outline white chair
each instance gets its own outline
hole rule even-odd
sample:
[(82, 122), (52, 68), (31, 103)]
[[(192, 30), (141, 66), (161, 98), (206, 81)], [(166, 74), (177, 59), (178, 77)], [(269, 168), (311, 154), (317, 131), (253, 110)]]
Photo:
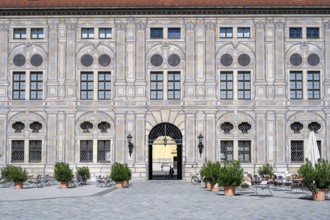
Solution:
[(270, 193), (272, 196), (272, 191), (271, 191), (269, 182), (267, 181), (262, 181), (258, 184), (254, 186), (256, 187), (255, 193), (258, 194), (258, 188), (262, 190), (263, 190), (267, 189)]

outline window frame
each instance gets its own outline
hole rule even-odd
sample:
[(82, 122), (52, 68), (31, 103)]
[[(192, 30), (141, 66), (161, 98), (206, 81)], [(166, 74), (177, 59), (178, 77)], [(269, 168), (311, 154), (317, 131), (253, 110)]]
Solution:
[[(237, 71), (237, 99), (240, 100), (251, 100), (251, 71), (243, 70), (241, 71)], [(240, 97), (240, 92), (244, 93), (243, 94), (243, 97)], [(243, 79), (239, 79), (240, 77), (238, 76), (243, 75)], [(243, 88), (240, 88), (240, 84), (242, 84)], [(247, 74), (249, 77), (249, 79), (246, 79)], [(247, 96), (248, 94), (248, 98)]]
[[(150, 29), (150, 39), (163, 39), (164, 37), (164, 28), (158, 27), (153, 27), (151, 28)], [(154, 32), (152, 31), (156, 31), (155, 34), (154, 36), (153, 34)], [(162, 34), (161, 35), (159, 34), (158, 33), (158, 32)]]
[[(163, 100), (164, 98), (164, 72), (162, 71), (151, 71), (150, 74), (150, 100)], [(156, 79), (154, 80), (152, 80), (152, 75), (155, 75), (156, 77)], [(155, 83), (155, 87), (156, 88), (152, 89), (152, 84)], [(155, 95), (155, 98), (152, 97), (153, 91)], [(159, 79), (159, 76), (161, 76), (161, 79)], [(160, 87), (162, 88), (159, 88)]]
[[(320, 71), (307, 71), (307, 96), (308, 100), (317, 100), (321, 99), (321, 92), (320, 75)], [(312, 75), (312, 79), (310, 81), (309, 76)], [(315, 75), (318, 75), (318, 79), (315, 79)], [(312, 83), (312, 88), (309, 87), (310, 83)], [(318, 97), (316, 97), (315, 93), (317, 93), (318, 91)], [(312, 97), (310, 97), (310, 92), (312, 93)], [(317, 87), (316, 84), (318, 84), (318, 88), (314, 88)]]
[[(252, 157), (251, 159), (252, 153), (252, 141), (250, 140), (238, 140), (238, 160), (242, 163), (251, 163), (252, 161)], [(246, 147), (248, 146), (243, 146), (244, 149), (242, 150), (240, 150), (240, 143), (249, 143), (249, 149), (247, 152), (245, 148)], [(240, 155), (243, 155), (243, 160), (240, 159)], [(249, 155), (249, 160), (246, 159), (246, 155)]]
[[(232, 140), (222, 140), (220, 143), (220, 160), (223, 161), (233, 161), (234, 159), (234, 141)], [(230, 154), (232, 159), (228, 159), (228, 157)], [(225, 145), (226, 144), (232, 143), (231, 144), (231, 146)], [(230, 150), (228, 150), (228, 146), (229, 147), (233, 148)]]
[[(82, 163), (93, 163), (93, 140), (89, 140), (91, 139), (87, 140), (80, 140), (79, 153), (79, 162)], [(87, 148), (86, 149), (82, 149), (82, 142), (86, 142), (87, 144), (86, 143)], [(82, 158), (83, 154), (83, 152), (86, 152), (86, 159), (84, 159)], [(91, 142), (91, 146), (90, 144)]]
[[(180, 100), (181, 98), (181, 72), (179, 71), (168, 71), (167, 74), (167, 100)], [(173, 75), (173, 79), (170, 79), (170, 75)], [(172, 87), (170, 90), (170, 85), (172, 85)], [(179, 79), (178, 80), (176, 76), (178, 76)], [(179, 88), (176, 87), (179, 86)], [(171, 93), (172, 95), (172, 96), (170, 95)], [(177, 95), (178, 93), (178, 97)]]
[[(37, 162), (42, 162), (42, 140), (29, 140), (29, 163), (35, 163), (33, 162), (39, 163)], [(34, 142), (40, 143), (40, 147), (39, 145), (31, 146)], [(34, 148), (34, 149), (32, 148), (33, 146)]]
[[(234, 98), (234, 72), (232, 71), (220, 71), (220, 100), (233, 100)], [(228, 89), (228, 84), (231, 83), (231, 89)], [(228, 79), (228, 75), (231, 75), (231, 80)], [(228, 92), (231, 92), (231, 98), (229, 97)], [(225, 79), (223, 80), (222, 81), (222, 76), (225, 76)], [(223, 85), (225, 85), (225, 88), (223, 88)], [(223, 97), (223, 93), (224, 95), (226, 97)]]
[[(12, 99), (15, 100), (25, 100), (26, 92), (26, 72), (24, 71), (14, 71), (12, 75), (13, 76), (12, 93)], [(19, 80), (15, 80), (15, 75), (19, 75)], [(18, 83), (18, 89), (15, 89), (15, 83)], [(18, 92), (18, 98), (15, 98), (15, 92)], [(24, 76), (24, 79), (22, 79), (22, 76)], [(21, 85), (24, 84), (23, 86)], [(23, 87), (25, 88), (22, 88)]]
[[(302, 39), (302, 34), (303, 36), (302, 30), (303, 32), (302, 27), (289, 27), (289, 38), (292, 39)], [(300, 33), (300, 35), (297, 35), (299, 29)]]
[[(179, 27), (170, 27), (168, 28), (167, 29), (167, 38), (170, 39), (181, 39), (181, 28)], [(179, 30), (178, 33), (176, 32), (175, 31), (175, 30)], [(174, 31), (174, 32), (173, 34), (170, 30)]]
[[(237, 30), (237, 38), (242, 38), (240, 39), (245, 38), (251, 38), (251, 27), (238, 27)], [(238, 36), (241, 34), (242, 34), (242, 36)], [(245, 31), (249, 30), (248, 31), (248, 32)], [(243, 32), (240, 32), (241, 31)]]
[[(306, 30), (306, 38), (309, 39), (319, 39), (320, 37), (320, 28), (318, 27), (307, 27)], [(314, 35), (315, 32), (313, 31), (317, 30), (317, 36)], [(309, 30), (312, 30), (310, 33)]]
[[(25, 152), (25, 145), (24, 140), (11, 140), (11, 162), (14, 163), (24, 163), (25, 155), (24, 156)], [(19, 142), (19, 147), (18, 149), (14, 149), (14, 142)], [(22, 158), (21, 160), (17, 159), (15, 161), (14, 156), (14, 152), (18, 152), (17, 154), (17, 158)]]
[[(31, 38), (32, 39), (44, 39), (45, 37), (45, 33), (44, 28), (31, 28), (31, 34), (30, 32)], [(37, 31), (36, 36), (35, 38), (34, 35), (33, 31)]]
[[(42, 100), (43, 98), (43, 72), (39, 71), (31, 71), (30, 74), (30, 100)], [(36, 80), (32, 80), (32, 75), (36, 74)], [(36, 83), (36, 88), (34, 89), (32, 89), (32, 84), (35, 83)], [(32, 98), (32, 94), (34, 93), (36, 94), (36, 98)], [(41, 86), (41, 89), (39, 89), (39, 86)], [(41, 79), (39, 79), (40, 77), (41, 75)]]
[[(94, 28), (84, 27), (82, 28), (81, 29), (81, 39), (94, 39), (95, 37), (95, 32)], [(86, 30), (86, 37), (84, 37), (84, 35), (83, 31)], [(91, 32), (92, 30), (92, 33)], [(92, 35), (92, 38), (91, 36)]]
[[(290, 80), (289, 84), (290, 88), (290, 100), (303, 100), (304, 98), (304, 92), (303, 75), (303, 71), (293, 70), (295, 71), (290, 71)], [(297, 74), (300, 74), (301, 76), (301, 80), (298, 80), (297, 78)], [(296, 85), (300, 82), (301, 84), (301, 89), (297, 88), (298, 86)], [(299, 96), (298, 98), (298, 92), (301, 92), (301, 97)], [(292, 79), (291, 75), (294, 75), (294, 79)], [(293, 91), (294, 93), (294, 97), (292, 97)], [(294, 87), (291, 86), (294, 84)]]
[[(219, 30), (219, 38), (224, 38), (222, 39), (231, 38), (229, 39), (233, 38), (233, 28), (231, 27), (220, 27)], [(228, 30), (231, 30), (231, 36), (228, 36), (229, 33)], [(222, 30), (226, 31), (224, 32), (224, 36), (222, 36)]]
[[(13, 28), (13, 39), (26, 39), (27, 37), (27, 29), (25, 28)], [(23, 37), (22, 31), (24, 30), (25, 32), (25, 37)], [(16, 37), (16, 31), (19, 31), (18, 35), (20, 36), (18, 37)]]
[[(112, 28), (99, 28), (99, 39), (112, 39)], [(105, 37), (101, 37), (101, 31), (104, 30), (105, 31), (104, 36)], [(107, 33), (107, 31), (110, 31), (110, 37), (109, 35), (108, 37), (109, 33)]]
[[(304, 161), (304, 141), (302, 140), (291, 140), (290, 143), (290, 159), (291, 163), (303, 163)], [(301, 144), (302, 142), (301, 149), (297, 149), (293, 150), (293, 146), (292, 145), (293, 142), (299, 142)], [(302, 155), (300, 159), (299, 157), (298, 159), (298, 153), (300, 152), (301, 153), (302, 151)], [(296, 157), (297, 157), (297, 158), (295, 158), (297, 160), (293, 160), (294, 155)], [(301, 160), (298, 160), (299, 159)]]
[[(94, 72), (92, 71), (81, 71), (80, 74), (80, 99), (83, 100), (93, 100), (94, 98)], [(83, 75), (86, 75), (86, 80), (83, 80)], [(85, 99), (83, 96), (83, 92), (87, 93), (86, 94)], [(86, 88), (84, 89), (83, 90), (83, 85), (86, 85)], [(92, 76), (90, 80), (89, 76)], [(92, 88), (88, 87), (91, 85)], [(91, 97), (90, 95), (91, 93)]]
[[(97, 162), (108, 163), (111, 161), (111, 141), (109, 140), (97, 140)], [(103, 148), (101, 148), (100, 142), (103, 142)], [(101, 159), (101, 156), (104, 156), (104, 159)], [(108, 146), (105, 145), (109, 144), (108, 145)]]

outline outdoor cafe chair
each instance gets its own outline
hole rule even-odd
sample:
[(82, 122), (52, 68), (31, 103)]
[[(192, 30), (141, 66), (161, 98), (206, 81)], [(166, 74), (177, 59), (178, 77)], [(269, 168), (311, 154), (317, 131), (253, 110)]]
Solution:
[(273, 195), (271, 189), (270, 190), (270, 185), (268, 181), (261, 181), (260, 183), (255, 185), (255, 192), (257, 196), (258, 192), (258, 189), (264, 190), (268, 190), (271, 195)]
[(7, 188), (11, 186), (12, 182), (7, 179), (9, 178), (5, 177), (2, 177), (0, 180), (0, 187), (5, 188)]

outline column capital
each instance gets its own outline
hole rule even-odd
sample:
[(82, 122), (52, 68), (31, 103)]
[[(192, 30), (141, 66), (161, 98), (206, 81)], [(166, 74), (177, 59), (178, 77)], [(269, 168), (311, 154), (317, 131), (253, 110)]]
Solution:
[(50, 31), (57, 31), (59, 26), (60, 21), (58, 20), (47, 20), (48, 28)]
[(143, 19), (136, 19), (135, 22), (135, 28), (138, 30), (143, 30), (143, 32), (146, 28), (146, 19), (141, 20)]

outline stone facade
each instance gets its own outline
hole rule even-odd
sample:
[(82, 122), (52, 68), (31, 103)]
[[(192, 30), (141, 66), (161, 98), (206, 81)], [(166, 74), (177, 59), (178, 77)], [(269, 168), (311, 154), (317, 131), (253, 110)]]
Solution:
[[(0, 166), (12, 163), (27, 168), (29, 172), (35, 174), (52, 173), (56, 161), (67, 161), (72, 167), (89, 166), (93, 175), (109, 174), (109, 162), (97, 162), (97, 140), (110, 140), (110, 162), (125, 162), (131, 167), (135, 178), (148, 178), (148, 133), (159, 123), (168, 122), (179, 128), (182, 134), (182, 178), (188, 178), (199, 169), (206, 160), (221, 160), (221, 141), (233, 141), (233, 159), (239, 159), (239, 141), (250, 141), (250, 158), (241, 164), (247, 172), (255, 173), (262, 164), (269, 163), (279, 171), (294, 171), (302, 164), (292, 162), (292, 141), (303, 141), (304, 155), (306, 151), (310, 123), (315, 122), (321, 126), (316, 136), (320, 142), (322, 158), (330, 159), (330, 109), (330, 61), (330, 16), (314, 15), (285, 16), (275, 15), (205, 15), (183, 16), (179, 15), (165, 16), (100, 16), (41, 16), (1, 17), (0, 24)], [(165, 77), (169, 71), (180, 72), (180, 99), (171, 101), (167, 97), (168, 81), (164, 81), (164, 98), (160, 100), (151, 100), (150, 73), (154, 71), (162, 71)], [(99, 100), (97, 89), (97, 72), (111, 71), (111, 100)], [(303, 98), (296, 100), (290, 99), (290, 71), (303, 71)], [(233, 71), (233, 99), (222, 100), (221, 96), (220, 71)], [(307, 71), (318, 71), (320, 78), (320, 99), (308, 99)], [(25, 95), (23, 100), (13, 100), (13, 72), (26, 72)], [(94, 92), (90, 100), (81, 100), (81, 74), (85, 70), (93, 73)], [(35, 71), (42, 72), (42, 100), (31, 100), (30, 74)], [(250, 75), (250, 98), (241, 100), (237, 92), (239, 84), (238, 72), (247, 71)], [(90, 162), (80, 162), (80, 140), (93, 140), (93, 154)], [(41, 161), (29, 162), (29, 140), (42, 140)], [(24, 143), (24, 161), (12, 162), (12, 142), (21, 139)], [(30, 28), (44, 28), (44, 37), (40, 39), (31, 39)], [(289, 27), (302, 27), (302, 38), (290, 39)], [(111, 39), (99, 39), (98, 28), (112, 28)], [(164, 35), (162, 39), (150, 39), (151, 28), (163, 28)], [(306, 30), (310, 27), (319, 28), (319, 38), (306, 39)], [(82, 39), (82, 28), (95, 28), (94, 39)], [(26, 39), (14, 39), (14, 28), (26, 28)], [(170, 28), (180, 28), (180, 37), (173, 39), (166, 38)], [(220, 38), (220, 27), (232, 28), (232, 37)], [(152, 65), (151, 60), (154, 54), (162, 55), (163, 61), (159, 66)], [(98, 61), (101, 54), (107, 54), (111, 60), (110, 64), (104, 66)], [(302, 56), (302, 63), (293, 66), (290, 59), (294, 53)], [(91, 66), (82, 65), (81, 59), (87, 53), (93, 58)], [(307, 58), (313, 53), (320, 57), (317, 65), (310, 65)], [(132, 134), (133, 154), (129, 155), (126, 135)], [(204, 149), (200, 156), (198, 146), (198, 134), (203, 134)], [(31, 57), (38, 53), (42, 58), (42, 65), (33, 65)], [(26, 58), (23, 66), (15, 65), (14, 58), (20, 54)], [(250, 28), (249, 37), (239, 37), (238, 28)], [(232, 64), (224, 66), (221, 59), (226, 53), (232, 57)], [(180, 58), (178, 64), (171, 66), (168, 56), (175, 54)], [(105, 132), (97, 128), (102, 121), (111, 125)], [(93, 126), (87, 133), (80, 125), (89, 121)], [(242, 54), (248, 55), (250, 61), (243, 65), (239, 61)], [(31, 127), (32, 122), (39, 122), (43, 127), (36, 132)], [(304, 126), (295, 132), (291, 127), (294, 122), (299, 122)], [(20, 131), (14, 129), (16, 122), (24, 123), (24, 128)], [(221, 126), (229, 121), (233, 128), (225, 131)], [(242, 130), (240, 126), (244, 122), (249, 124), (249, 129)]]

